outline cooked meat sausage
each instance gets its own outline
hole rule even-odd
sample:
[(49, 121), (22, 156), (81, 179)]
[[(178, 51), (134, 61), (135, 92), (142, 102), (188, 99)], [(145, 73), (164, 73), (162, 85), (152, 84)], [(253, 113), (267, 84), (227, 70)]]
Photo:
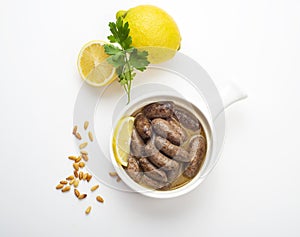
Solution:
[(143, 157), (144, 158), (139, 159), (139, 162), (140, 166), (146, 175), (151, 178), (161, 182), (167, 182), (167, 177), (165, 172), (156, 168), (147, 158)]
[(201, 127), (199, 120), (192, 114), (189, 112), (185, 110), (179, 108), (175, 108), (174, 111), (175, 116), (178, 121), (186, 128), (190, 129), (194, 131), (199, 130)]
[(157, 135), (158, 135), (169, 140), (172, 143), (176, 145), (178, 145), (182, 144), (184, 139), (183, 139), (179, 133), (174, 130), (169, 122), (165, 120), (160, 118), (157, 118), (151, 121), (153, 129)]
[(159, 189), (165, 186), (165, 183), (162, 183), (151, 178), (146, 175), (142, 175), (142, 176), (139, 182), (140, 184), (150, 187), (154, 189)]
[(134, 157), (130, 156), (128, 158), (128, 164), (126, 168), (125, 169), (127, 173), (134, 181), (139, 182), (142, 176), (142, 173), (140, 169), (138, 161)]
[(174, 130), (179, 133), (182, 138), (183, 141), (186, 141), (187, 139), (187, 132), (183, 128), (179, 122), (180, 121), (177, 121), (173, 116), (167, 120), (167, 122), (168, 120)]
[(190, 147), (190, 153), (189, 153), (191, 160), (190, 164), (188, 165), (183, 174), (184, 176), (188, 178), (192, 178), (195, 177), (199, 170), (203, 159), (205, 155), (206, 149), (206, 142), (204, 137), (200, 135), (196, 135), (191, 139), (189, 147)]
[(131, 141), (130, 146), (131, 154), (136, 157), (140, 157), (144, 156), (145, 143), (144, 142), (136, 130), (137, 129), (133, 129), (131, 137)]
[(162, 169), (167, 171), (168, 170), (172, 170), (177, 168), (178, 167), (178, 163), (175, 161), (167, 157), (158, 151), (157, 153), (153, 155), (148, 157), (148, 158), (152, 163), (158, 167), (162, 168)]
[(151, 138), (152, 133), (151, 124), (149, 120), (141, 113), (136, 116), (134, 121), (134, 125), (137, 131), (141, 138), (145, 141)]
[(190, 157), (188, 152), (183, 148), (175, 145), (170, 142), (166, 139), (159, 136), (158, 135), (155, 139), (155, 144), (156, 148), (168, 156), (178, 161), (183, 162), (188, 162), (190, 161)]
[(144, 107), (142, 111), (144, 114), (148, 119), (161, 118), (169, 118), (173, 113), (173, 109), (174, 103), (172, 102), (157, 102), (148, 105)]

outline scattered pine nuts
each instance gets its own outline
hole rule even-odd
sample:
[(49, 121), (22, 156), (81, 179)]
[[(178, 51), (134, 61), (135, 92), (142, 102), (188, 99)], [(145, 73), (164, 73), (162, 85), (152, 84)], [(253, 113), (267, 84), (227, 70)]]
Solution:
[(79, 146), (79, 149), (81, 149), (85, 148), (88, 144), (88, 142), (83, 142), (85, 143), (81, 143)]
[(70, 191), (71, 187), (69, 186), (64, 187), (61, 191), (64, 192)]
[(90, 188), (92, 189), (90, 189), (92, 192), (98, 189), (99, 187), (99, 185), (94, 185), (94, 186)]
[(115, 172), (109, 172), (109, 174), (111, 177), (115, 177), (119, 175)]
[[(79, 145), (80, 152), (80, 156), (68, 156), (68, 159), (74, 161), (73, 165), (72, 163), (74, 169), (73, 172), (74, 175), (71, 175), (66, 178), (66, 180), (61, 180), (57, 186), (56, 185), (56, 189), (60, 189), (63, 192), (67, 192), (71, 190), (71, 189), (73, 185), (74, 191), (74, 195), (80, 200), (84, 199), (89, 195), (85, 194), (81, 194), (77, 188), (79, 184), (80, 180), (85, 180), (89, 183), (92, 178), (92, 175), (78, 170), (85, 167), (85, 163), (89, 160), (88, 153), (86, 150), (81, 150), (88, 146), (88, 142), (84, 142)], [(82, 137), (78, 130), (78, 126), (76, 124), (73, 128), (72, 134), (79, 140), (82, 140)], [(94, 137), (92, 131), (86, 131), (87, 134), (90, 141), (90, 142), (94, 142)], [(99, 185), (98, 184), (91, 187), (90, 190), (92, 192), (96, 191), (99, 187)], [(101, 196), (97, 196), (96, 199), (99, 202), (103, 204), (104, 200)], [(88, 214), (91, 212), (92, 206), (88, 206), (84, 213)], [(87, 130), (89, 126), (89, 122), (85, 120), (84, 125), (84, 130)], [(118, 176), (116, 172), (110, 172), (111, 177), (117, 177), (121, 180)], [(83, 162), (84, 159), (85, 162)]]
[(89, 139), (92, 143), (94, 139), (93, 136), (93, 135), (91, 131), (89, 131), (88, 134)]
[(75, 135), (76, 135), (78, 126), (76, 124), (73, 128), (73, 130), (72, 134)]
[(64, 185), (60, 183), (60, 185), (59, 183), (56, 187), (56, 189), (61, 189), (65, 186)]
[(79, 198), (80, 200), (86, 198), (87, 196), (87, 194), (81, 194), (78, 196), (78, 200)]
[(71, 175), (67, 177), (66, 180), (73, 180), (75, 178), (73, 177), (75, 176)]
[(77, 198), (80, 196), (80, 192), (76, 189), (74, 189), (74, 193)]
[(104, 201), (104, 200), (101, 196), (97, 196), (96, 199), (97, 201), (103, 203)]
[(90, 212), (92, 207), (90, 205), (85, 211), (86, 214), (88, 215)]
[(88, 128), (89, 124), (88, 120), (87, 122), (86, 120), (84, 123), (84, 129), (86, 130)]

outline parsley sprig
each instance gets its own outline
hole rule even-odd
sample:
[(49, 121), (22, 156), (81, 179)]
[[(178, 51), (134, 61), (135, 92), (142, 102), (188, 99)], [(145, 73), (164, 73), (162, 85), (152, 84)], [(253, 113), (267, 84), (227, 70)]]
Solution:
[(108, 38), (111, 44), (105, 44), (104, 47), (106, 54), (110, 55), (107, 59), (108, 63), (112, 64), (116, 69), (119, 79), (119, 83), (123, 86), (125, 91), (127, 94), (127, 105), (130, 101), (130, 94), (132, 83), (132, 81), (136, 75), (135, 70), (144, 71), (149, 64), (149, 61), (147, 60), (148, 52), (146, 51), (140, 51), (132, 46), (132, 39), (129, 34), (130, 30), (128, 22), (124, 23), (122, 18), (118, 18), (116, 23), (112, 22), (109, 23), (111, 34)]

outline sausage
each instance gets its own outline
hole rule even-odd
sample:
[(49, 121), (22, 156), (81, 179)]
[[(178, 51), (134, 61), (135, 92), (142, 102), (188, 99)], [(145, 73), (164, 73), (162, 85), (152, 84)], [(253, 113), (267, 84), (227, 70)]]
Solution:
[(175, 160), (182, 162), (188, 162), (192, 161), (190, 159), (189, 153), (183, 148), (175, 145), (168, 141), (167, 139), (157, 136), (155, 139), (155, 145), (157, 149), (158, 149), (166, 155), (174, 159)]
[(149, 139), (150, 137), (151, 139), (152, 131), (151, 124), (147, 118), (141, 113), (136, 116), (134, 121), (134, 125), (137, 131), (140, 136), (144, 141)]
[(142, 111), (145, 116), (149, 119), (160, 118), (168, 118), (173, 114), (173, 110), (174, 104), (175, 103), (167, 101), (165, 102), (160, 102), (152, 103), (144, 107)]
[(200, 129), (201, 127), (199, 120), (192, 114), (186, 110), (179, 108), (174, 108), (174, 113), (176, 118), (185, 128), (190, 129), (194, 131), (196, 131)]
[(144, 172), (144, 174), (151, 178), (164, 183), (168, 181), (167, 177), (165, 172), (156, 168), (148, 159), (144, 157), (144, 158), (139, 159), (139, 162), (140, 166)]
[(191, 161), (183, 173), (184, 176), (188, 178), (192, 178), (195, 177), (199, 170), (203, 159), (205, 155), (206, 149), (206, 142), (204, 137), (200, 135), (196, 135), (191, 139), (189, 147), (190, 147), (190, 151), (189, 156), (190, 154)]
[(127, 173), (135, 182), (139, 182), (140, 181), (142, 177), (142, 173), (140, 169), (138, 161), (134, 157), (130, 156), (128, 158), (128, 164), (126, 168), (125, 169)]
[(179, 133), (182, 138), (183, 142), (187, 140), (187, 136), (188, 136), (186, 131), (185, 131), (177, 120), (172, 116), (172, 117), (167, 120), (175, 131)]
[(167, 171), (168, 170), (172, 170), (178, 168), (178, 163), (176, 161), (169, 158), (164, 155), (158, 151), (157, 153), (153, 155), (148, 157), (148, 158), (153, 164), (162, 169)]
[(162, 183), (151, 178), (146, 175), (143, 175), (141, 178), (139, 183), (146, 186), (150, 187), (154, 189), (159, 189), (165, 186), (165, 183)]
[(131, 155), (132, 155), (138, 158), (144, 156), (145, 150), (144, 152), (145, 146), (145, 144), (141, 137), (139, 135), (135, 128), (134, 128), (131, 135), (130, 150)]
[(158, 151), (154, 144), (155, 143), (151, 140), (150, 139), (145, 147), (145, 154), (148, 158), (148, 160), (158, 167), (161, 168), (166, 171), (171, 170), (178, 168), (178, 164), (176, 161), (169, 158), (164, 155)]
[(174, 130), (169, 122), (165, 120), (160, 118), (155, 118), (157, 119), (152, 120), (152, 127), (156, 134), (167, 139), (172, 143), (176, 145), (181, 145), (179, 144), (183, 143), (183, 139), (180, 135), (179, 133)]

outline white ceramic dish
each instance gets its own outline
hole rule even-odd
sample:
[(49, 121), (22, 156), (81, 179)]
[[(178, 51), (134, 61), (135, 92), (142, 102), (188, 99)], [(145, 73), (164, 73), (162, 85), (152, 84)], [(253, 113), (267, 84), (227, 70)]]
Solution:
[[(74, 124), (79, 125), (84, 123), (88, 119), (90, 123), (90, 130), (94, 133), (96, 138), (94, 142), (89, 144), (87, 148), (91, 159), (87, 163), (87, 167), (99, 181), (110, 187), (123, 191), (134, 192), (138, 192), (150, 197), (161, 198), (167, 198), (179, 196), (190, 191), (198, 186), (206, 177), (213, 168), (218, 160), (223, 143), (225, 134), (225, 117), (223, 112), (225, 108), (234, 102), (247, 97), (237, 87), (231, 84), (219, 91), (210, 77), (196, 61), (181, 53), (177, 53), (173, 59), (165, 63), (157, 65), (151, 65), (144, 73), (138, 73), (134, 81), (131, 96), (131, 103), (127, 105), (127, 98), (118, 82), (115, 82), (104, 88), (94, 88), (84, 84), (78, 94), (74, 111)], [(137, 184), (129, 178), (122, 168), (119, 167), (115, 160), (111, 151), (111, 136), (114, 126), (121, 116), (130, 112), (137, 104), (146, 103), (162, 98), (165, 100), (176, 98), (191, 104), (195, 106), (202, 113), (207, 125), (207, 132), (211, 134), (209, 155), (206, 159), (205, 163), (199, 173), (195, 178), (182, 188), (171, 191), (158, 191), (146, 189)], [(124, 182), (118, 183), (107, 173), (116, 170)], [(88, 138), (83, 132), (83, 140)], [(77, 146), (80, 141), (76, 141)]]

